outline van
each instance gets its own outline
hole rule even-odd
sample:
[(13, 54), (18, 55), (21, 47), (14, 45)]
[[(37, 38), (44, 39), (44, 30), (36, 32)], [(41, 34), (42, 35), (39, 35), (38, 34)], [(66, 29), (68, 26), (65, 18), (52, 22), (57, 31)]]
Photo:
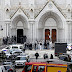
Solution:
[(67, 72), (67, 64), (56, 64), (44, 62), (26, 62), (24, 68), (22, 72)]

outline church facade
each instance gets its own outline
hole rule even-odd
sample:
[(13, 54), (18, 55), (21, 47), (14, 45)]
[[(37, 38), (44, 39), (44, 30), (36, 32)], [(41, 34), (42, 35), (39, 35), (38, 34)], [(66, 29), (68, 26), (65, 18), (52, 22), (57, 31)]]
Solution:
[(36, 40), (40, 41), (38, 40), (52, 40), (54, 42), (65, 42), (69, 43), (72, 42), (72, 0), (0, 0), (0, 38), (1, 42), (4, 36), (5, 37), (10, 36), (8, 37), (16, 36), (18, 38), (20, 36), (25, 36), (27, 37), (27, 41), (32, 42), (36, 41)]

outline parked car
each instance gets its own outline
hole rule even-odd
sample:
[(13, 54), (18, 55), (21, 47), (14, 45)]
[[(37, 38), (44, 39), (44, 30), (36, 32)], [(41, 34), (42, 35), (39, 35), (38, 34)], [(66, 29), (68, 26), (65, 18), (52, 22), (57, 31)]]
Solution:
[(68, 51), (72, 50), (72, 43), (68, 43), (70, 44), (67, 44), (67, 50), (70, 50)]
[(4, 61), (2, 60), (6, 59), (6, 54), (2, 51), (0, 51), (0, 61)]
[(61, 60), (70, 62), (71, 61), (71, 57), (68, 55), (59, 55), (59, 59)]
[(13, 66), (9, 65), (4, 65), (5, 71), (8, 72), (16, 72), (16, 70)]
[(21, 54), (22, 53), (24, 53), (20, 50), (15, 50), (11, 52), (12, 55), (17, 56)]
[(0, 68), (0, 72), (16, 72), (15, 68), (10, 65), (1, 65)]
[(7, 60), (3, 62), (3, 65), (10, 65), (14, 67), (15, 67), (15, 63), (14, 65), (13, 61), (9, 60)]
[(2, 51), (6, 51), (10, 49), (9, 45), (8, 47), (7, 45), (6, 47), (2, 49)]
[(18, 50), (16, 49), (23, 50), (24, 49), (24, 45), (22, 44), (13, 44), (15, 45), (10, 45), (10, 49), (14, 49), (15, 51), (15, 49)]
[(2, 51), (13, 49), (15, 50), (16, 49), (23, 50), (24, 49), (24, 45), (22, 44), (12, 44), (14, 45), (10, 45), (2, 49)]
[(2, 52), (6, 53), (5, 54), (7, 58), (10, 58), (11, 55), (9, 50), (6, 50)]
[(25, 62), (27, 62), (28, 55), (19, 55), (18, 57), (17, 55), (15, 62), (15, 66), (24, 66), (25, 64)]

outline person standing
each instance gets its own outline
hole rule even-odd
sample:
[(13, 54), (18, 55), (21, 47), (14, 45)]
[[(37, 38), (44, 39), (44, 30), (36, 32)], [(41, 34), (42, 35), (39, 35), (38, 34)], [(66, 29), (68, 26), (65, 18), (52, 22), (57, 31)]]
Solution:
[(37, 44), (35, 42), (35, 49), (36, 51), (36, 46)]
[(39, 54), (37, 51), (35, 54), (36, 60), (37, 58), (38, 60)]
[(51, 53), (50, 59), (53, 59), (53, 55)]
[(42, 50), (42, 42), (40, 42), (40, 50)]
[(45, 40), (44, 47), (44, 49), (47, 49), (47, 45)]
[(52, 49), (52, 41), (49, 41), (49, 49)]

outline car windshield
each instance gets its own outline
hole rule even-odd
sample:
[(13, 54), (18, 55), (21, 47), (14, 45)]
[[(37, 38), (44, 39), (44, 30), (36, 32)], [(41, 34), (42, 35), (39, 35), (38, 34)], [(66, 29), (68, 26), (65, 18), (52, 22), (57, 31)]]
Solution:
[(5, 70), (11, 69), (11, 67), (9, 66), (4, 66), (5, 68)]
[(6, 49), (10, 49), (10, 47), (6, 47)]
[(26, 60), (26, 57), (17, 57), (16, 60)]
[(14, 52), (17, 53), (23, 53), (21, 52)]
[(59, 57), (59, 59), (64, 60), (65, 58), (65, 56), (61, 56), (63, 57)]
[(18, 49), (18, 47), (16, 46), (12, 46), (12, 49)]
[(26, 65), (25, 67), (25, 71), (27, 72), (31, 70), (32, 65)]
[(2, 65), (12, 65), (12, 63), (10, 62), (6, 62)]

